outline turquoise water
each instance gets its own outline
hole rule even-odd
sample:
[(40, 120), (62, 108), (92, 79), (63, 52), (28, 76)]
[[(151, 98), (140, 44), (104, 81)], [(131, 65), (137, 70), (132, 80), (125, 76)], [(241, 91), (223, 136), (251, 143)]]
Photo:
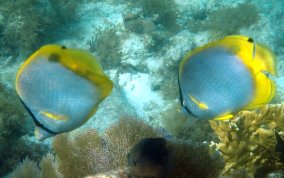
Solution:
[[(239, 34), (251, 37), (255, 41), (269, 47), (275, 54), (277, 65), (273, 66), (278, 72), (278, 78), (284, 77), (283, 63), (284, 57), (284, 2), (276, 0), (245, 1), (241, 0), (237, 2), (228, 0), (215, 1), (149, 0), (134, 1), (112, 0), (103, 1), (81, 0), (77, 1), (33, 0), (12, 1), (0, 2), (0, 103), (0, 177), (80, 177), (118, 170), (125, 173), (127, 168), (131, 168), (128, 174), (141, 176), (141, 169), (153, 176), (186, 177), (259, 177), (268, 175), (276, 177), (284, 166), (281, 158), (283, 151), (274, 151), (280, 147), (274, 133), (275, 127), (278, 133), (284, 132), (281, 124), (277, 125), (254, 124), (254, 129), (265, 128), (274, 142), (270, 143), (266, 139), (267, 134), (261, 135), (259, 140), (267, 141), (268, 148), (259, 155), (248, 149), (241, 153), (235, 148), (236, 155), (252, 155), (279, 161), (264, 161), (258, 160), (254, 163), (249, 162), (253, 156), (242, 157), (243, 161), (225, 161), (220, 150), (214, 150), (222, 141), (211, 123), (193, 118), (187, 113), (182, 111), (179, 100), (178, 72), (180, 60), (193, 49), (229, 35)], [(15, 78), (20, 67), (27, 58), (45, 44), (54, 44), (63, 45), (69, 48), (78, 48), (90, 52), (102, 66), (104, 72), (114, 84), (112, 92), (99, 106), (96, 112), (85, 124), (71, 132), (50, 138), (40, 142), (35, 138), (33, 120), (20, 101), (15, 90)], [(161, 162), (152, 164), (146, 161), (145, 165), (150, 170), (135, 165), (133, 160), (137, 159), (142, 162), (144, 156), (136, 158), (147, 145), (147, 141), (164, 152), (169, 152)], [(277, 88), (277, 94), (272, 103), (283, 103), (282, 90)], [(143, 138), (165, 137), (166, 147), (163, 140), (150, 141)], [(224, 171), (228, 165), (234, 163), (239, 164), (230, 171)], [(225, 132), (233, 132), (234, 124), (240, 127), (239, 122), (230, 124), (231, 130)], [(250, 141), (246, 145), (256, 145), (261, 144)], [(283, 86), (283, 82), (279, 79), (279, 86)], [(8, 174), (16, 169), (18, 164), (18, 169), (12, 174)], [(156, 157), (147, 155), (150, 160)], [(43, 80), (49, 80), (48, 74)], [(160, 171), (166, 173), (161, 176)], [(284, 119), (279, 115), (279, 120)], [(133, 146), (139, 142), (138, 146)]]

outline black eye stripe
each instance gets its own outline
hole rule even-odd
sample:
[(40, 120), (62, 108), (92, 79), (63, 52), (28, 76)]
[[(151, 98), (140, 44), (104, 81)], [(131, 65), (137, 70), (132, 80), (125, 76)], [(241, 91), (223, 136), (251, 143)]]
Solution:
[(59, 62), (60, 60), (60, 55), (56, 53), (51, 53), (48, 58), (48, 61), (53, 62)]

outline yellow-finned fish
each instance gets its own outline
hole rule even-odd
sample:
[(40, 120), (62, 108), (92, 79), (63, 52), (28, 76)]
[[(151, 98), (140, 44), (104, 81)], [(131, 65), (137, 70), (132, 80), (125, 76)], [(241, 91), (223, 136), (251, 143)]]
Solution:
[(273, 98), (275, 91), (275, 83), (268, 75), (276, 76), (275, 63), (275, 56), (269, 49), (264, 46), (257, 43), (251, 38), (244, 36), (228, 36), (222, 39), (198, 48), (186, 55), (180, 64), (179, 71), (179, 78), (180, 98), (182, 106), (190, 113), (194, 116), (201, 119), (228, 119), (232, 117), (234, 113), (243, 109), (252, 109), (268, 103)]
[(16, 90), (21, 101), (32, 117), (36, 127), (35, 132), (36, 137), (40, 140), (53, 136), (57, 134), (70, 131), (84, 124), (95, 112), (100, 102), (109, 95), (113, 87), (113, 84), (104, 73), (99, 64), (93, 56), (86, 51), (77, 49), (70, 49), (63, 46), (53, 45), (47, 45), (42, 47), (28, 58), (20, 68), (16, 77)]

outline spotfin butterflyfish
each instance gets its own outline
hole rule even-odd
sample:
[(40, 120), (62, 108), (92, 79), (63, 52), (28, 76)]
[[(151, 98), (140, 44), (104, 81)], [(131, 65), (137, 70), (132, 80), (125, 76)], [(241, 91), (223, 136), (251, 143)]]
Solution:
[(40, 140), (65, 132), (67, 132), (77, 128), (86, 122), (95, 112), (100, 103), (109, 95), (113, 88), (113, 84), (103, 71), (96, 59), (88, 52), (83, 50), (67, 48), (63, 46), (53, 45), (45, 45), (29, 57), (20, 68), (16, 77), (16, 90), (19, 97), (25, 107), (32, 117), (35, 124), (35, 136)]
[(273, 79), (276, 75), (274, 54), (265, 46), (257, 43), (250, 37), (234, 35), (235, 36), (228, 36), (198, 48), (187, 54), (180, 63), (178, 81), (179, 79), (180, 100), (182, 105), (189, 113), (197, 118), (204, 119), (217, 119), (224, 120), (232, 118), (235, 112), (245, 109), (254, 109), (270, 102), (275, 93), (275, 83)]

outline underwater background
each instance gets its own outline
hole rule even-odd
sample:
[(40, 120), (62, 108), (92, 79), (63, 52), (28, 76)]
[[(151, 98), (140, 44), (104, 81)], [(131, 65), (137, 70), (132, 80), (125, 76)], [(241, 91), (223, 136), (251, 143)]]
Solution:
[[(114, 177), (138, 177), (127, 160), (133, 146), (141, 139), (163, 137), (169, 142), (171, 150), (176, 156), (175, 160), (176, 164), (174, 171), (169, 177), (183, 178), (196, 177), (284, 177), (284, 146), (279, 144), (274, 133), (277, 130), (283, 141), (284, 135), (284, 99), (282, 91), (278, 91), (272, 103), (258, 110), (241, 112), (228, 122), (197, 120), (180, 111), (178, 80), (178, 69), (181, 59), (193, 49), (228, 35), (239, 34), (251, 37), (256, 41), (269, 47), (276, 54), (279, 85), (284, 86), (284, 56), (284, 1), (278, 0), (240, 0), (236, 1), (228, 0), (142, 0), (138, 1), (130, 0), (15, 0), (11, 1), (0, 1), (0, 143), (0, 177), (40, 177), (47, 178), (66, 177), (70, 178), (87, 176), (102, 177), (107, 174)], [(21, 64), (35, 51), (45, 44), (55, 44), (87, 50), (93, 54), (100, 63), (105, 73), (114, 83), (113, 91), (100, 105), (94, 116), (81, 127), (71, 132), (58, 135), (41, 142), (34, 138), (34, 127), (31, 117), (22, 105), (15, 90), (15, 78)]]

